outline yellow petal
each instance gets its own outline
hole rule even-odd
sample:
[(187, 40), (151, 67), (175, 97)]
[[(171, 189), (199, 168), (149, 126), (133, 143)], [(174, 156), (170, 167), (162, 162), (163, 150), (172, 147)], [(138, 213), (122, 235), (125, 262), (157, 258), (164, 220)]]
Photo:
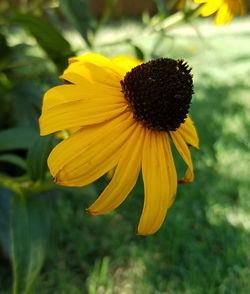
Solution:
[(210, 0), (210, 1), (203, 5), (201, 11), (201, 15), (204, 16), (208, 16), (216, 12), (220, 7), (222, 3), (222, 0)]
[(115, 168), (111, 169), (110, 171), (108, 171), (106, 176), (107, 178), (107, 180), (111, 180), (114, 175), (115, 171)]
[(97, 64), (103, 64), (110, 63), (110, 60), (106, 57), (100, 54), (91, 52), (78, 56), (76, 56), (69, 58), (68, 63), (71, 64), (75, 62), (80, 62), (84, 63), (85, 62), (91, 62)]
[[(74, 62), (66, 69), (61, 77), (63, 79), (67, 80), (65, 74), (72, 74), (72, 73), (80, 76), (85, 80), (86, 80), (90, 83), (97, 84), (95, 83), (100, 83), (106, 85), (119, 88), (121, 79), (123, 79), (123, 76), (119, 75), (115, 70), (113, 66), (108, 65), (110, 66), (99, 64), (97, 65), (92, 63), (84, 62), (86, 63)], [(71, 80), (68, 81), (72, 82)]]
[(77, 85), (81, 85), (81, 84), (86, 82), (86, 79), (81, 75), (73, 72), (67, 71), (68, 72), (63, 71), (65, 72), (59, 77), (60, 79), (73, 84)]
[(123, 75), (125, 76), (127, 72), (131, 71), (132, 69), (133, 68), (143, 63), (144, 62), (133, 57), (125, 56), (116, 56), (111, 59), (111, 60), (119, 67), (123, 70)]
[(185, 174), (183, 179), (180, 181), (183, 183), (189, 183), (193, 181), (194, 179), (193, 166), (190, 151), (186, 143), (179, 132), (177, 131), (173, 132), (170, 132), (170, 134), (175, 145), (179, 153), (182, 157), (186, 164), (187, 164), (188, 168)]
[(103, 214), (109, 212), (119, 206), (125, 199), (134, 186), (138, 177), (141, 167), (142, 149), (144, 137), (144, 129), (139, 123), (132, 135), (128, 140), (125, 147), (117, 166), (115, 170), (114, 176), (109, 184), (99, 197), (87, 210), (90, 214), (94, 215)]
[(190, 116), (188, 116), (183, 124), (181, 124), (177, 131), (178, 131), (186, 142), (187, 144), (192, 146), (196, 148), (199, 148), (199, 140), (196, 129), (192, 120)]
[(119, 75), (121, 76), (119, 77), (123, 77), (124, 73), (123, 67), (126, 66), (127, 68), (126, 64), (131, 64), (133, 67), (139, 65), (138, 60), (132, 57), (128, 56), (117, 56), (110, 59), (100, 54), (96, 53), (88, 53), (83, 55), (70, 58), (69, 61), (69, 65), (70, 65), (75, 62), (77, 62), (80, 64), (91, 63), (96, 65), (99, 66), (112, 69), (112, 71)]
[(86, 54), (82, 56), (75, 57), (70, 59), (68, 68), (66, 69), (61, 77), (63, 79), (76, 84), (81, 83), (81, 78), (86, 80), (92, 83), (100, 83), (108, 85), (115, 87), (120, 87), (120, 82), (123, 78), (123, 70), (119, 67), (115, 66), (117, 65), (109, 59), (101, 55), (93, 53), (89, 53), (91, 54)]
[(121, 88), (116, 88), (101, 84), (94, 85), (88, 82), (83, 80), (81, 85), (77, 85), (67, 84), (57, 86), (50, 89), (46, 92), (44, 96), (43, 101), (42, 111), (48, 110), (53, 107), (57, 106), (63, 103), (79, 101), (80, 100), (86, 100), (94, 98), (104, 99), (107, 95), (116, 98), (116, 100), (122, 101), (124, 100), (123, 96), (121, 92)]
[(76, 101), (74, 102), (61, 104), (48, 110), (49, 111), (44, 111), (42, 115), (39, 120), (41, 132), (41, 135), (46, 135), (60, 130), (73, 128), (76, 127), (83, 127), (83, 126), (95, 124), (107, 121), (119, 115), (127, 109), (127, 103), (118, 101), (118, 103), (114, 102), (114, 98), (108, 96), (101, 100), (99, 99), (93, 99), (85, 101)]
[(231, 12), (229, 10), (228, 4), (225, 3), (225, 4), (221, 6), (216, 16), (215, 21), (216, 25), (220, 25), (225, 24), (230, 22), (233, 16)]
[(203, 3), (209, 2), (211, 0), (193, 0), (194, 2), (198, 4)]
[(94, 125), (84, 127), (74, 133), (67, 139), (61, 142), (53, 149), (48, 159), (48, 164), (52, 175), (55, 176), (59, 171), (65, 165), (69, 162), (75, 157), (79, 155), (85, 147), (93, 141), (105, 134), (110, 130), (114, 129), (118, 125), (125, 123), (129, 118), (129, 114), (124, 114), (108, 122), (106, 122)]
[(162, 132), (154, 132), (148, 131), (145, 137), (144, 148), (142, 158), (142, 170), (144, 185), (144, 205), (138, 228), (138, 234), (143, 235), (147, 235), (155, 233), (159, 229), (165, 218), (168, 209), (172, 203), (172, 199), (174, 195), (170, 195), (176, 189), (171, 187), (171, 181), (168, 164), (169, 164), (167, 150), (165, 147), (166, 141), (166, 134)]
[[(110, 129), (111, 122), (108, 126), (99, 127), (102, 129), (97, 131), (93, 139), (93, 134), (86, 135), (84, 129), (83, 130), (72, 135), (68, 140), (68, 148), (72, 148), (71, 152), (64, 152), (68, 155), (70, 153), (70, 157), (65, 158), (65, 154), (61, 154), (61, 162), (59, 170), (54, 174), (56, 162), (58, 163), (58, 151), (55, 153), (56, 147), (52, 152), (48, 160), (48, 162), (51, 172), (55, 177), (57, 183), (68, 186), (84, 186), (94, 181), (115, 166), (118, 162), (124, 148), (124, 144), (132, 134), (135, 127), (135, 124), (133, 119), (124, 114), (124, 119), (121, 123), (113, 125)], [(77, 152), (73, 153), (72, 154), (72, 150)], [(88, 139), (92, 136), (92, 140)]]
[(170, 187), (169, 186), (170, 191), (171, 201), (169, 207), (171, 206), (175, 198), (177, 190), (177, 176), (176, 169), (172, 153), (170, 144), (169, 137), (167, 136), (163, 136), (163, 143), (164, 149), (167, 165), (168, 170)]

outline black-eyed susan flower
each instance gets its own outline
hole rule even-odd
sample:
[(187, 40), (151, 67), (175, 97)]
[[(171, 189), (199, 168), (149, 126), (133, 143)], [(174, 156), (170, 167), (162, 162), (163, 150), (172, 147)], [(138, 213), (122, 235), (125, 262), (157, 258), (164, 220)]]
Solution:
[(245, 0), (194, 0), (194, 2), (200, 4), (204, 4), (201, 9), (201, 15), (204, 16), (209, 16), (215, 13), (216, 13), (215, 23), (218, 25), (226, 24), (230, 22), (232, 19), (234, 15), (239, 15), (241, 16), (245, 14), (246, 10), (246, 5)]
[(188, 113), (190, 103), (193, 92), (193, 84), (189, 66), (182, 60), (163, 58), (142, 63), (135, 59), (127, 57), (117, 57), (110, 59), (98, 54), (92, 53), (70, 59), (68, 67), (61, 77), (67, 84), (56, 86), (45, 93), (40, 121), (41, 134), (45, 135), (65, 129), (71, 130), (69, 138), (65, 139), (54, 148), (48, 159), (48, 165), (51, 173), (58, 184), (69, 186), (83, 186), (89, 184), (114, 168), (114, 173), (110, 182), (100, 196), (87, 210), (90, 214), (95, 215), (107, 213), (114, 209), (122, 203), (133, 188), (141, 170), (144, 183), (144, 205), (138, 228), (138, 234), (146, 235), (156, 232), (160, 227), (175, 197), (177, 186), (177, 179), (176, 170), (171, 150), (170, 142), (172, 141), (188, 167), (182, 182), (187, 183), (193, 181), (194, 177), (192, 161), (189, 146), (198, 147), (198, 137), (193, 123)]

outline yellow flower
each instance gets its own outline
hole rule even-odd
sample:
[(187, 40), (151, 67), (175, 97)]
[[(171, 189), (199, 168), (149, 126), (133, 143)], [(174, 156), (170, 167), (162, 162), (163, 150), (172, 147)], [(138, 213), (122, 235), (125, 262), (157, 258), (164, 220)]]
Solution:
[(230, 22), (232, 19), (234, 15), (244, 15), (246, 11), (246, 7), (245, 0), (194, 0), (194, 2), (200, 4), (204, 3), (204, 4), (201, 9), (201, 15), (204, 16), (209, 16), (216, 12), (215, 24), (219, 25), (226, 24)]
[(179, 10), (183, 10), (184, 9), (186, 0), (179, 0), (177, 3), (176, 8)]
[(89, 184), (114, 168), (114, 174), (109, 184), (94, 203), (86, 210), (93, 215), (107, 213), (114, 209), (122, 203), (133, 188), (141, 170), (144, 183), (144, 205), (138, 228), (138, 234), (144, 235), (153, 234), (159, 229), (165, 218), (167, 211), (172, 204), (177, 190), (177, 175), (170, 144), (171, 139), (189, 168), (181, 181), (185, 184), (194, 180), (192, 160), (188, 146), (198, 147), (198, 139), (196, 131), (188, 112), (193, 90), (191, 70), (183, 60), (176, 60), (165, 58), (157, 59), (146, 63), (142, 63), (136, 59), (122, 56), (110, 59), (98, 54), (90, 53), (69, 60), (69, 65), (61, 77), (67, 84), (57, 86), (47, 91), (44, 97), (40, 123), (41, 135), (45, 135), (65, 129), (74, 129), (70, 136), (55, 147), (48, 158), (48, 165), (51, 173), (58, 184), (69, 186), (83, 186)]

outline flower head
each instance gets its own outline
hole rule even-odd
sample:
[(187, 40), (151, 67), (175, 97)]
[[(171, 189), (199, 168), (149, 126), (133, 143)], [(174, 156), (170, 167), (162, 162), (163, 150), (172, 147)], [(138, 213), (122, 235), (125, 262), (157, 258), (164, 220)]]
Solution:
[(209, 16), (213, 14), (214, 13), (216, 13), (215, 23), (218, 25), (229, 23), (232, 19), (234, 15), (244, 15), (246, 11), (246, 7), (245, 0), (194, 0), (194, 2), (200, 4), (204, 3), (204, 4), (201, 9), (201, 15), (204, 16)]
[(156, 232), (160, 227), (165, 218), (167, 211), (173, 203), (176, 193), (178, 180), (170, 145), (171, 140), (189, 168), (180, 182), (187, 183), (194, 180), (192, 160), (188, 146), (198, 147), (198, 139), (196, 131), (188, 112), (193, 90), (191, 70), (183, 60), (176, 60), (163, 58), (143, 63), (133, 58), (119, 56), (111, 59), (98, 54), (91, 53), (69, 59), (69, 65), (61, 77), (67, 83), (53, 88), (45, 93), (40, 121), (41, 134), (44, 135), (66, 129), (72, 130), (69, 137), (54, 148), (48, 159), (49, 170), (58, 184), (69, 186), (83, 186), (91, 183), (114, 168), (114, 174), (109, 184), (94, 203), (87, 210), (90, 214), (95, 215), (106, 213), (114, 209), (122, 203), (133, 188), (141, 170), (144, 183), (144, 205), (138, 229), (138, 234), (147, 235)]

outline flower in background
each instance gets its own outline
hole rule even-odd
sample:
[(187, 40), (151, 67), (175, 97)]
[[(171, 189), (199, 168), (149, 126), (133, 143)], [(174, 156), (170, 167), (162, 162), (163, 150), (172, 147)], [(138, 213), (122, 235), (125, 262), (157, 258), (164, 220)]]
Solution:
[(195, 3), (200, 4), (204, 4), (201, 8), (201, 15), (204, 16), (209, 16), (213, 14), (214, 13), (216, 13), (215, 23), (218, 25), (226, 24), (230, 22), (232, 19), (234, 15), (239, 15), (241, 16), (245, 14), (246, 10), (246, 5), (245, 0), (194, 0)]
[(193, 86), (191, 70), (183, 60), (176, 60), (165, 58), (158, 59), (143, 63), (133, 58), (125, 57), (117, 57), (110, 59), (98, 54), (92, 53), (69, 59), (69, 65), (61, 77), (67, 83), (50, 89), (44, 96), (42, 111), (40, 122), (41, 135), (45, 135), (65, 129), (74, 130), (70, 132), (70, 136), (57, 145), (51, 153), (48, 159), (49, 170), (58, 184), (69, 186), (83, 186), (91, 183), (114, 168), (114, 173), (110, 182), (100, 196), (87, 210), (90, 214), (95, 215), (106, 213), (114, 209), (123, 202), (133, 188), (141, 170), (144, 183), (144, 205), (138, 228), (138, 234), (146, 235), (154, 233), (159, 229), (175, 197), (177, 188), (177, 179), (176, 170), (171, 150), (170, 142), (171, 140), (186, 163), (188, 168), (181, 182), (186, 183), (192, 182), (194, 178), (193, 167), (189, 146), (198, 147), (198, 137), (193, 123), (188, 113), (193, 91)]
[(186, 0), (179, 0), (177, 3), (176, 8), (179, 10), (183, 10), (184, 9)]

